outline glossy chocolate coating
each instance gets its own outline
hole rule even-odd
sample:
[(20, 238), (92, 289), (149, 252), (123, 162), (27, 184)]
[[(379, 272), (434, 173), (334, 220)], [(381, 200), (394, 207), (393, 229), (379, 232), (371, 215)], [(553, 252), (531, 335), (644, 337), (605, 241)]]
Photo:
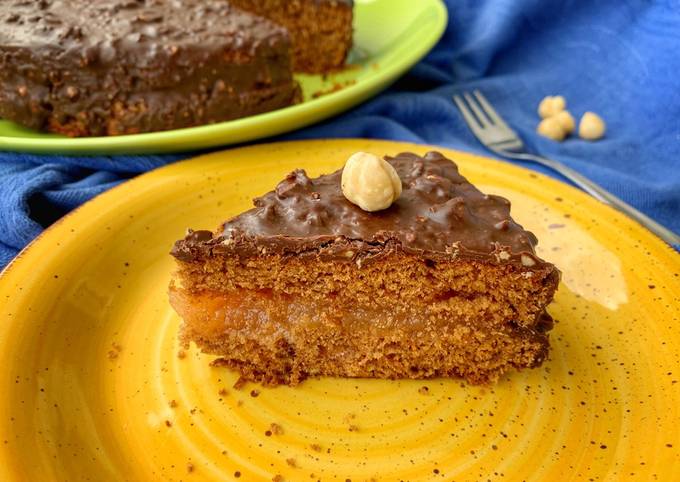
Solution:
[(287, 32), (269, 21), (234, 8), (223, 0), (4, 0), (0, 12), (0, 116), (32, 128), (55, 130), (78, 123), (86, 132), (74, 135), (116, 134), (162, 130), (216, 122), (273, 109), (293, 103), (299, 99), (299, 89), (290, 72), (289, 41)]
[(290, 255), (312, 254), (323, 257), (353, 261), (369, 259), (396, 250), (437, 258), (451, 259), (457, 256), (486, 260), (496, 263), (524, 261), (525, 268), (537, 269), (547, 265), (535, 256), (534, 248), (537, 242), (536, 237), (511, 219), (509, 201), (501, 197), (483, 194), (459, 173), (456, 164), (437, 152), (429, 152), (423, 157), (410, 153), (385, 158), (396, 170), (402, 181), (403, 191), (401, 197), (388, 209), (372, 213), (364, 211), (346, 199), (341, 190), (341, 171), (310, 180), (303, 170), (295, 170), (272, 191), (253, 201), (256, 207), (226, 222), (222, 231), (214, 234), (206, 231), (192, 232), (174, 246), (173, 255), (184, 262), (218, 253), (252, 256), (263, 253)]

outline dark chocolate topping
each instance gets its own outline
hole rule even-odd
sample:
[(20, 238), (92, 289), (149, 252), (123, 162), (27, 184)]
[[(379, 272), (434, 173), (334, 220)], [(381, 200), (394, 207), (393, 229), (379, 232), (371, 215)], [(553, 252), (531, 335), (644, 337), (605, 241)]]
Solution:
[(494, 262), (517, 261), (523, 256), (527, 267), (538, 267), (544, 263), (534, 255), (535, 237), (511, 219), (509, 200), (496, 196), (483, 194), (459, 174), (456, 164), (436, 152), (430, 152), (423, 157), (410, 153), (385, 158), (396, 170), (402, 181), (403, 191), (401, 197), (388, 209), (372, 213), (364, 211), (346, 199), (341, 190), (341, 171), (310, 180), (302, 169), (294, 171), (272, 191), (253, 201), (256, 207), (226, 222), (221, 233), (193, 232), (184, 240), (176, 244), (173, 255), (187, 261), (210, 252), (230, 252), (243, 255), (251, 255), (264, 251), (269, 253), (294, 254), (316, 250), (322, 255), (354, 259), (362, 254), (373, 255), (385, 247), (436, 257), (453, 255), (487, 259)]
[(140, 66), (152, 67), (162, 50), (187, 46), (208, 50), (235, 49), (251, 55), (259, 44), (287, 35), (285, 30), (264, 19), (231, 7), (226, 0), (4, 0), (0, 15), (0, 44), (17, 48), (26, 47), (51, 50), (64, 53), (74, 49), (83, 54), (86, 62), (116, 63), (126, 52), (133, 52)]

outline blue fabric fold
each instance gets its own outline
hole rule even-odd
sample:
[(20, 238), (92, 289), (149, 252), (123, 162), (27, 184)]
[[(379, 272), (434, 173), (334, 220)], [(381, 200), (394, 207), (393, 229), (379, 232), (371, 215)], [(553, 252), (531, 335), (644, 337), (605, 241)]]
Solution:
[[(447, 0), (450, 22), (444, 37), (429, 55), (385, 93), (339, 117), (276, 139), (296, 139), (366, 137), (434, 144), (489, 155), (473, 137), (450, 99), (454, 92), (477, 88), (482, 90), (503, 117), (517, 130), (531, 150), (564, 162), (675, 231), (680, 233), (680, 57), (676, 54), (680, 39), (680, 10), (674, 2), (638, 0), (592, 2), (588, 0)], [(193, 154), (144, 156), (43, 156), (0, 152), (0, 268), (6, 264), (48, 225), (92, 197), (140, 173), (189, 157)], [(573, 137), (561, 144), (536, 136), (537, 105), (545, 95), (563, 94), (576, 118), (591, 109), (606, 119), (608, 130), (605, 139), (592, 143)], [(529, 168), (553, 175), (544, 169), (527, 163)]]

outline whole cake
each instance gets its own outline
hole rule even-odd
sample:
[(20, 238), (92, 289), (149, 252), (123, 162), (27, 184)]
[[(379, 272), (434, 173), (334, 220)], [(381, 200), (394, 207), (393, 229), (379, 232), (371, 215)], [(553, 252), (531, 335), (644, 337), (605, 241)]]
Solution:
[(173, 129), (213, 123), (264, 112), (290, 105), (301, 100), (300, 88), (293, 78), (289, 34), (284, 28), (266, 19), (239, 9), (222, 0), (3, 0), (0, 10), (0, 116), (30, 128), (75, 136), (117, 135)]
[[(311, 180), (301, 169), (289, 174), (274, 190), (255, 200), (255, 208), (225, 222), (217, 231), (191, 231), (172, 248), (179, 267), (170, 288), (171, 303), (183, 319), (180, 336), (185, 345), (194, 342), (202, 351), (221, 357), (214, 363), (238, 370), (242, 378), (269, 384), (295, 384), (310, 376), (401, 378), (461, 377), (475, 384), (492, 381), (511, 368), (536, 367), (547, 357), (552, 320), (545, 311), (559, 283), (559, 270), (535, 255), (536, 238), (510, 218), (510, 203), (504, 198), (483, 194), (460, 175), (455, 164), (436, 151), (422, 156), (406, 153), (349, 168)], [(391, 172), (389, 176), (376, 170), (384, 169)]]
[(322, 73), (343, 68), (352, 43), (353, 0), (228, 0), (234, 5), (267, 18), (286, 28), (291, 36), (293, 55), (293, 67), (296, 72)]

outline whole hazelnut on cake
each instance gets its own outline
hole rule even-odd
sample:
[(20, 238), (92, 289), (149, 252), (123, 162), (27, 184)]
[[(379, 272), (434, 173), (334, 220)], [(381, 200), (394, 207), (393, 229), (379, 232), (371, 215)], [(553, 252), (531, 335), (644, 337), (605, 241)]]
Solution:
[(387, 209), (398, 199), (402, 192), (402, 183), (395, 169), (386, 161), (372, 154), (359, 152), (350, 157), (346, 163), (342, 173), (341, 184), (343, 194), (349, 201), (366, 211), (371, 212)]

